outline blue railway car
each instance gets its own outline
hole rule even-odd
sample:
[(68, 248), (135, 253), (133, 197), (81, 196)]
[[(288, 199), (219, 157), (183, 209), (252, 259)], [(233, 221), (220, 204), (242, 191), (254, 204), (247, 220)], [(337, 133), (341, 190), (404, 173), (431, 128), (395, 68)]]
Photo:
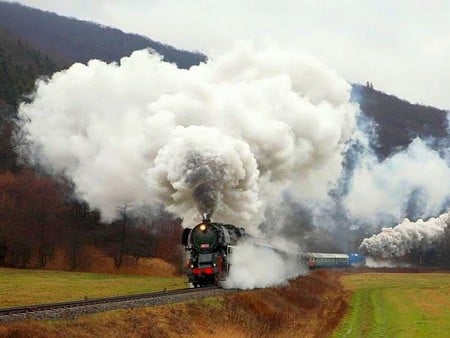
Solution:
[(349, 253), (349, 264), (352, 266), (356, 266), (365, 265), (366, 261), (366, 257), (364, 255), (356, 253)]

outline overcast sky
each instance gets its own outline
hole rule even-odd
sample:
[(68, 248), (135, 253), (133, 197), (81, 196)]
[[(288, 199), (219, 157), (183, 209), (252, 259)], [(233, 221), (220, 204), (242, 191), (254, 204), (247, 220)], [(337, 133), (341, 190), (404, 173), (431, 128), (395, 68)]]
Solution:
[(46, 0), (19, 0), (18, 2), (34, 7), (81, 19), (93, 21), (129, 32), (138, 33), (179, 48), (198, 50), (210, 56), (229, 48), (237, 40), (252, 40), (258, 46), (268, 45), (287, 46), (304, 51), (322, 60), (351, 82), (372, 82), (375, 88), (398, 96), (414, 103), (420, 103), (450, 110), (450, 1), (379, 0), (375, 1), (343, 0), (208, 0), (66, 0), (62, 1)]

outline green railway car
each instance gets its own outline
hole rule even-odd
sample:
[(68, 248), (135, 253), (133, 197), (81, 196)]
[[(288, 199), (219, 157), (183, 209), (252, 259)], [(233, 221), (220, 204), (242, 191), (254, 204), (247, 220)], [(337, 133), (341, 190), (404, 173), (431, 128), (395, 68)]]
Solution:
[(328, 268), (345, 267), (349, 267), (349, 256), (346, 254), (324, 253), (307, 253), (307, 262), (310, 269), (319, 268)]

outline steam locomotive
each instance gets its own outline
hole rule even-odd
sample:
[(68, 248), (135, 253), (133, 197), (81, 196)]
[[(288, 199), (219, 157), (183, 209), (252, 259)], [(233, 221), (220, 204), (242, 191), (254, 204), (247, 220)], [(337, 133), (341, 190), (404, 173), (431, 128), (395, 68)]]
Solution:
[(229, 258), (233, 248), (237, 243), (241, 239), (250, 237), (243, 228), (239, 228), (231, 224), (218, 223), (212, 222), (208, 219), (204, 219), (201, 223), (197, 224), (193, 229), (185, 228), (182, 234), (182, 243), (186, 249), (186, 255), (185, 270), (190, 283), (195, 287), (199, 287), (210, 284), (220, 285), (225, 279), (228, 274), (230, 266)]

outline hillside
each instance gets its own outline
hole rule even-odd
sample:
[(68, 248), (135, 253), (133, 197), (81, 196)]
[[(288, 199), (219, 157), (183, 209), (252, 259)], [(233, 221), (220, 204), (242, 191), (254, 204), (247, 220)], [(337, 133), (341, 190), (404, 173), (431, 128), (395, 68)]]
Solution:
[(389, 95), (380, 91), (376, 90), (370, 85), (363, 86), (359, 84), (354, 84), (352, 90), (352, 100), (359, 103), (361, 111), (368, 117), (372, 119), (377, 123), (376, 132), (378, 136), (378, 144), (375, 146), (377, 155), (381, 158), (385, 158), (395, 151), (407, 147), (416, 136), (425, 139), (431, 138), (436, 139), (448, 137), (448, 129), (447, 112), (436, 108), (417, 104), (412, 104), (393, 95)]
[(178, 49), (136, 34), (129, 34), (116, 29), (99, 25), (94, 23), (61, 16), (56, 14), (35, 9), (18, 4), (0, 1), (0, 28), (7, 29), (36, 48), (55, 58), (59, 58), (70, 63), (77, 62), (85, 62), (94, 58), (103, 60), (108, 62), (117, 61), (122, 57), (131, 54), (134, 50), (150, 48), (162, 55), (166, 61), (175, 63), (181, 68), (188, 68), (194, 64), (198, 64), (206, 59), (205, 55)]
[(63, 64), (53, 60), (51, 58), (22, 40), (16, 35), (10, 31), (0, 27), (0, 169), (16, 169), (16, 155), (14, 151), (14, 141), (10, 142), (11, 133), (14, 126), (13, 120), (15, 116), (17, 107), (20, 102), (26, 100), (26, 95), (33, 90), (35, 81), (38, 77), (51, 75), (56, 71), (62, 68)]
[(14, 107), (18, 104), (18, 100), (22, 99), (22, 95), (29, 92), (33, 89), (34, 83), (39, 76), (50, 75), (62, 67), (62, 65), (51, 59), (39, 50), (34, 48), (10, 31), (0, 27), (0, 107), (6, 104)]

